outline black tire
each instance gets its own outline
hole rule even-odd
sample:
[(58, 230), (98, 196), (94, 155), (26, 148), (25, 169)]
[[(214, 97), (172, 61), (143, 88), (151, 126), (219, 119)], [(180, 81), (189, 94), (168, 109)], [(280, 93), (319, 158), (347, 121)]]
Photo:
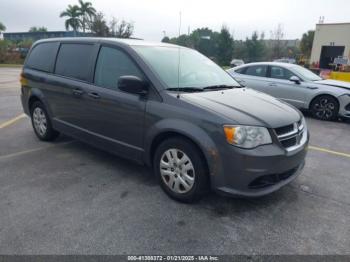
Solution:
[[(163, 141), (158, 147), (154, 155), (153, 164), (154, 171), (161, 186), (165, 193), (173, 199), (181, 202), (190, 203), (200, 199), (203, 195), (209, 191), (209, 177), (207, 167), (205, 160), (197, 146), (187, 139), (180, 137), (175, 137)], [(166, 176), (161, 174), (161, 160), (164, 160), (165, 154), (169, 149), (174, 149), (178, 150), (179, 162), (180, 163), (184, 155), (188, 157), (190, 161), (186, 161), (183, 165), (179, 163), (174, 172), (178, 172), (176, 180), (179, 179), (182, 181), (177, 183), (182, 185), (178, 187), (181, 191), (181, 187), (186, 190), (183, 186), (184, 181), (188, 187), (187, 179), (189, 175), (194, 177), (194, 181), (189, 191), (179, 193), (174, 191), (166, 184)], [(186, 170), (190, 163), (194, 171)], [(162, 171), (170, 171), (171, 168), (166, 168), (162, 167)], [(174, 181), (173, 187), (176, 182)], [(167, 183), (171, 185), (171, 182)]]
[[(53, 129), (51, 121), (47, 112), (44, 105), (39, 101), (37, 101), (32, 104), (30, 112), (31, 112), (31, 120), (34, 131), (36, 135), (40, 140), (45, 141), (52, 141), (56, 139), (59, 135), (59, 132)], [(42, 112), (42, 117), (45, 117), (46, 121), (46, 127), (45, 131), (41, 132), (35, 123), (35, 112)]]
[(313, 116), (314, 117), (321, 120), (325, 120), (332, 121), (337, 119), (338, 117), (339, 107), (339, 103), (337, 99), (331, 96), (327, 95), (322, 95), (317, 97), (312, 101), (312, 102), (310, 106), (310, 110)]

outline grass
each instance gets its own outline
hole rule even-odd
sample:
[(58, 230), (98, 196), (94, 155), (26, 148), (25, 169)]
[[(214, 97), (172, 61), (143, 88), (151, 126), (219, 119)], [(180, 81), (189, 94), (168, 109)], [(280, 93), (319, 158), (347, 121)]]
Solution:
[(5, 68), (3, 67), (10, 68), (8, 67), (13, 68), (19, 68), (23, 66), (22, 64), (0, 64), (0, 68)]

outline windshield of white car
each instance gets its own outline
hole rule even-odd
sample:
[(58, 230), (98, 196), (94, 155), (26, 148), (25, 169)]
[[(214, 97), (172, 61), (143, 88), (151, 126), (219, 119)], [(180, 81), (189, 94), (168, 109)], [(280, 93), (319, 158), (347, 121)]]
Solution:
[(302, 77), (303, 80), (308, 81), (318, 81), (323, 80), (323, 79), (311, 71), (303, 67), (299, 66), (293, 66), (293, 70)]
[[(155, 72), (166, 85), (168, 90), (174, 90), (175, 88), (179, 88), (183, 91), (185, 88), (189, 88), (189, 91), (196, 89), (204, 90), (204, 88), (209, 86), (213, 89), (232, 87), (241, 87), (239, 83), (234, 80), (229, 74), (211, 60), (198, 52), (192, 49), (167, 46), (132, 46), (136, 51)], [(206, 88), (207, 90), (211, 88)]]

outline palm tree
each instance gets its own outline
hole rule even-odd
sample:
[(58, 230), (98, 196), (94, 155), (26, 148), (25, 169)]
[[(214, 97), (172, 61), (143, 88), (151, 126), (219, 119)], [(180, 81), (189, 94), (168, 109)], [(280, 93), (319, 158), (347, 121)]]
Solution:
[(83, 0), (79, 0), (79, 8), (82, 19), (81, 18), (81, 23), (84, 33), (87, 26), (87, 22), (91, 20), (91, 18), (95, 16), (96, 12), (96, 9), (93, 7), (91, 2), (84, 2)]
[(0, 37), (3, 31), (6, 31), (6, 28), (4, 24), (0, 22)]
[(61, 12), (60, 17), (67, 17), (65, 24), (66, 30), (69, 30), (70, 26), (73, 29), (74, 33), (75, 36), (76, 34), (76, 33), (79, 29), (81, 27), (81, 23), (80, 19), (81, 13), (79, 6), (75, 5), (74, 6), (70, 5), (68, 5), (68, 7), (65, 11)]

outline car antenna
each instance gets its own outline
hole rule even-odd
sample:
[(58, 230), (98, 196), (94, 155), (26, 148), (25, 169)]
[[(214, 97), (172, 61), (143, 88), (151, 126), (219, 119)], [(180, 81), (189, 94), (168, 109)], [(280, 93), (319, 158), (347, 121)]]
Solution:
[[(177, 88), (178, 86), (177, 94), (177, 98), (180, 98), (180, 64), (181, 54), (180, 56), (181, 49), (179, 45), (178, 47), (178, 71)], [(180, 10), (179, 15), (179, 26), (178, 39), (180, 38), (181, 30), (182, 14)]]

